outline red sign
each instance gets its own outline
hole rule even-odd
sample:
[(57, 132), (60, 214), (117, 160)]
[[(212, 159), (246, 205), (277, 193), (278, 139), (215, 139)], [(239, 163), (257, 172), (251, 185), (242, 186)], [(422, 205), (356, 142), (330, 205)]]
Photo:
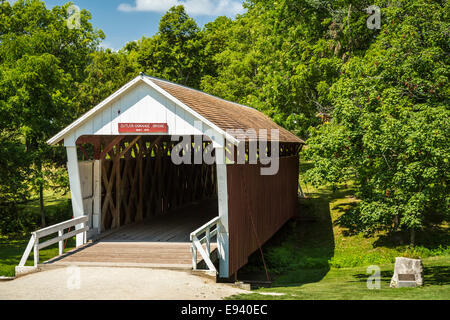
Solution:
[(119, 133), (168, 133), (168, 127), (167, 123), (119, 123)]

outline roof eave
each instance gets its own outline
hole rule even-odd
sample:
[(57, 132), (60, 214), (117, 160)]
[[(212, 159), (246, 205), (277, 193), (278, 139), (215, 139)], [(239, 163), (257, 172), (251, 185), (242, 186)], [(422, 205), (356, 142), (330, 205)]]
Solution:
[(67, 136), (71, 131), (75, 129), (88, 119), (93, 116), (111, 102), (125, 92), (131, 88), (140, 81), (144, 78), (140, 75), (135, 78), (126, 84), (96, 106), (87, 112), (53, 137), (47, 141), (47, 144), (53, 146), (57, 144)]
[[(152, 78), (142, 74), (141, 74), (129, 82), (93, 108), (87, 112), (53, 137), (47, 141), (47, 144), (54, 146), (59, 143), (74, 130), (77, 128), (90, 118), (99, 112), (110, 103), (141, 81), (142, 81), (174, 103), (182, 108), (200, 120), (223, 136), (225, 141), (226, 140), (237, 146), (242, 142), (233, 136), (225, 130), (222, 129), (200, 114), (182, 102), (151, 80)], [(298, 140), (294, 143), (306, 144), (304, 141), (295, 136)]]
[(240, 141), (219, 127), (203, 116), (198, 113), (188, 106), (172, 95), (152, 81), (149, 77), (143, 75), (143, 81), (149, 85), (158, 92), (170, 100), (184, 109), (219, 133), (223, 135), (226, 140), (232, 143), (237, 146), (239, 145)]

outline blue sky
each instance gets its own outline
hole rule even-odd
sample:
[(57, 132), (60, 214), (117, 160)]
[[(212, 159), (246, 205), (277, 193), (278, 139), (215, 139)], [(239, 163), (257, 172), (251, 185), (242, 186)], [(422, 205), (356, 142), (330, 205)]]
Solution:
[[(234, 18), (236, 14), (245, 12), (242, 6), (243, 0), (73, 0), (72, 2), (82, 9), (86, 9), (90, 11), (92, 15), (91, 23), (93, 24), (94, 28), (103, 30), (106, 36), (102, 45), (115, 50), (122, 48), (127, 42), (140, 39), (143, 36), (153, 36), (158, 30), (159, 20), (172, 5), (180, 4), (184, 5), (189, 15), (194, 18), (198, 25), (202, 26), (207, 23), (214, 20), (217, 16), (225, 15), (229, 17)], [(45, 0), (47, 7), (50, 8), (56, 5), (66, 4), (69, 0)]]

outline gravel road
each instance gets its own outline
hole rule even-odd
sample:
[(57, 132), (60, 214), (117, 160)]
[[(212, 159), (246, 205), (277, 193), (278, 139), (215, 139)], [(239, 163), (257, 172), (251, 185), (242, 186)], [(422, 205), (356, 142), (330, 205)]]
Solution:
[(85, 267), (69, 267), (43, 271), (25, 276), (12, 281), (0, 281), (0, 300), (18, 299), (43, 300), (68, 300), (186, 300), (217, 300), (231, 295), (249, 292), (226, 284), (218, 284), (209, 279), (193, 275), (187, 272), (156, 269), (140, 268)]

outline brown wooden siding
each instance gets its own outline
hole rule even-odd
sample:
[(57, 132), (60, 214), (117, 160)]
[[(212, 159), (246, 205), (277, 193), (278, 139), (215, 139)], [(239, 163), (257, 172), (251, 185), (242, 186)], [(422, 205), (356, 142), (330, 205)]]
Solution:
[(235, 164), (227, 166), (228, 202), (229, 230), (229, 274), (232, 275), (248, 262), (248, 257), (259, 248), (252, 225), (252, 217), (259, 242), (263, 244), (268, 240), (290, 219), (296, 214), (298, 199), (297, 195), (298, 189), (299, 156), (290, 157), (280, 158), (280, 166), (278, 174), (273, 176), (264, 176), (260, 174), (261, 165), (253, 165), (247, 164), (243, 165)]

